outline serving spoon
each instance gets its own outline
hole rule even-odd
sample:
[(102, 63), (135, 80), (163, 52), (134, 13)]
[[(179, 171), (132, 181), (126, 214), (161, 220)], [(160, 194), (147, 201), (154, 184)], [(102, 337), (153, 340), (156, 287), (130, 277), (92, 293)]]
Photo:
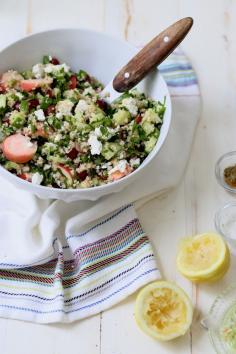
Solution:
[(190, 17), (186, 17), (174, 23), (154, 38), (125, 65), (103, 90), (100, 95), (107, 103), (111, 103), (124, 93), (124, 92), (129, 90), (136, 86), (151, 70), (156, 67), (166, 59), (183, 40), (193, 25), (193, 19)]

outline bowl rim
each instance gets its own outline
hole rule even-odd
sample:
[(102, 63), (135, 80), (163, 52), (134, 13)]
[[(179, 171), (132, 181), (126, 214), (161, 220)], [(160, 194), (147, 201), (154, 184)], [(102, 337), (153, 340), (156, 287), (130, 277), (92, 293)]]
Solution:
[[(33, 185), (28, 181), (24, 180), (13, 174), (0, 165), (0, 174), (5, 175), (9, 179), (23, 185), (28, 189), (35, 188), (34, 194), (38, 189), (38, 191), (51, 192), (56, 192), (60, 194), (72, 194), (76, 193), (85, 194), (91, 191), (100, 192), (98, 191), (105, 190), (112, 188), (111, 186), (120, 186), (127, 180), (131, 178), (141, 171), (143, 167), (143, 164), (152, 152), (151, 152), (137, 169), (128, 175), (116, 181), (99, 186), (90, 187), (86, 188), (79, 188), (75, 189), (71, 188), (63, 189), (56, 188), (40, 185)], [(130, 49), (138, 51), (140, 50), (134, 46), (127, 41), (122, 39), (117, 36), (109, 34), (105, 32), (89, 29), (81, 27), (60, 27), (52, 29), (39, 31), (34, 33), (27, 35), (22, 36), (17, 40), (11, 43), (0, 50), (0, 54), (4, 51), (32, 37), (36, 37), (38, 35), (56, 32), (65, 31), (77, 31), (86, 32), (95, 35), (103, 36), (121, 43), (127, 45)], [(147, 167), (153, 159), (162, 148), (167, 137), (169, 133), (172, 117), (172, 106), (171, 97), (168, 86), (162, 75), (156, 66), (158, 74), (166, 87), (169, 113), (169, 121), (166, 127), (166, 132), (161, 145), (157, 151), (153, 153), (149, 160), (145, 163)], [(159, 140), (157, 140), (156, 146)]]
[[(225, 182), (220, 173), (220, 164), (224, 159), (228, 157), (235, 156), (236, 159), (236, 150), (235, 150), (233, 151), (232, 151), (225, 153), (219, 157), (215, 164), (215, 175), (218, 183), (226, 190), (233, 193), (236, 193), (236, 188), (233, 188), (231, 187)], [(236, 165), (236, 160), (235, 163)]]

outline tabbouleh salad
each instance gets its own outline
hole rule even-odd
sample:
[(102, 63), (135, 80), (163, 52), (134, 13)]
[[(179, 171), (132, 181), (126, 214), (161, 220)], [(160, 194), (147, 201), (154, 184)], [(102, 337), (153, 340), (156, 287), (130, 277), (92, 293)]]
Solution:
[(137, 169), (154, 147), (159, 136), (165, 110), (165, 102), (156, 102), (136, 90), (132, 90), (123, 94), (120, 98), (110, 105), (99, 96), (103, 88), (102, 84), (82, 70), (76, 73), (72, 71), (65, 63), (61, 64), (58, 59), (50, 56), (44, 56), (42, 62), (33, 66), (31, 70), (20, 72), (13, 70), (3, 73), (0, 80), (0, 164), (12, 173), (27, 181), (45, 186), (59, 188), (86, 188), (103, 185), (119, 179), (131, 173)]

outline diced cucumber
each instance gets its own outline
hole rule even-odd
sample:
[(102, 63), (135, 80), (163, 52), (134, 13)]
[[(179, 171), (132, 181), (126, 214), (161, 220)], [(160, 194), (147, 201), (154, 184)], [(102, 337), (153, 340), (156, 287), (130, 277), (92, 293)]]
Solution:
[(11, 126), (17, 129), (20, 129), (24, 125), (26, 118), (26, 116), (24, 112), (21, 112), (13, 111), (10, 117), (10, 122)]
[(158, 114), (154, 109), (150, 108), (144, 113), (144, 115), (142, 121), (142, 125), (146, 122), (157, 124), (157, 123), (161, 122), (160, 118)]
[(107, 160), (109, 160), (115, 156), (121, 150), (121, 146), (117, 143), (111, 142), (106, 142), (103, 147), (101, 155)]
[(145, 131), (146, 135), (150, 135), (155, 129), (155, 128), (154, 124), (151, 123), (147, 121), (145, 121), (142, 126), (143, 130)]
[(113, 120), (116, 126), (121, 125), (123, 125), (128, 124), (131, 118), (131, 116), (129, 112), (127, 110), (123, 109), (119, 109), (113, 116)]
[(7, 170), (14, 170), (19, 171), (20, 169), (20, 165), (16, 163), (11, 161), (7, 161), (4, 166)]
[(20, 111), (25, 112), (23, 113), (28, 113), (29, 106), (27, 101), (26, 100), (22, 100), (20, 104)]
[(78, 81), (84, 81), (88, 79), (89, 77), (89, 76), (84, 70), (80, 70), (77, 75), (77, 76)]
[(91, 115), (89, 121), (94, 127), (95, 125), (95, 127), (100, 125), (103, 121), (105, 118), (105, 116), (103, 112), (100, 108), (96, 108), (95, 112), (91, 113)]
[(1, 94), (0, 97), (0, 109), (5, 109), (6, 107), (6, 95)]
[(43, 60), (43, 64), (47, 64), (50, 63), (50, 59), (48, 55), (44, 55), (43, 58), (42, 62)]
[(157, 141), (157, 138), (155, 136), (151, 136), (149, 140), (144, 143), (145, 145), (145, 151), (148, 153), (150, 153), (153, 149)]

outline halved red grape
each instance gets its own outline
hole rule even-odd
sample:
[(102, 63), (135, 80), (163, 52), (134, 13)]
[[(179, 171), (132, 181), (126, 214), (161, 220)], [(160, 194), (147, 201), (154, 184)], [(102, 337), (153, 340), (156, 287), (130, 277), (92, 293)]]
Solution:
[(101, 99), (98, 99), (96, 102), (100, 109), (104, 110), (102, 111), (107, 111), (108, 107), (108, 105), (106, 101)]
[(77, 87), (77, 83), (78, 81), (76, 76), (74, 75), (73, 74), (70, 78), (69, 85), (69, 89), (75, 89)]
[(67, 154), (68, 157), (73, 160), (78, 156), (78, 150), (76, 148), (72, 148)]
[(55, 113), (55, 105), (49, 105), (44, 111), (45, 115), (47, 116), (51, 114)]
[(138, 124), (141, 123), (142, 119), (142, 117), (143, 116), (139, 115), (135, 118), (135, 122)]
[(78, 177), (81, 182), (85, 180), (88, 175), (88, 172), (85, 170), (83, 171), (79, 173), (78, 172)]
[(51, 62), (50, 60), (51, 64), (55, 65), (59, 65), (60, 64), (59, 60), (55, 57), (52, 57)]
[(53, 97), (53, 91), (50, 89), (49, 88), (46, 92), (46, 95), (50, 96), (48, 97), (51, 98)]
[(33, 110), (32, 109), (37, 107), (39, 104), (39, 100), (37, 99), (33, 99), (29, 101), (29, 110)]
[(127, 138), (128, 134), (126, 130), (122, 130), (119, 132), (119, 136), (121, 140), (125, 141)]

